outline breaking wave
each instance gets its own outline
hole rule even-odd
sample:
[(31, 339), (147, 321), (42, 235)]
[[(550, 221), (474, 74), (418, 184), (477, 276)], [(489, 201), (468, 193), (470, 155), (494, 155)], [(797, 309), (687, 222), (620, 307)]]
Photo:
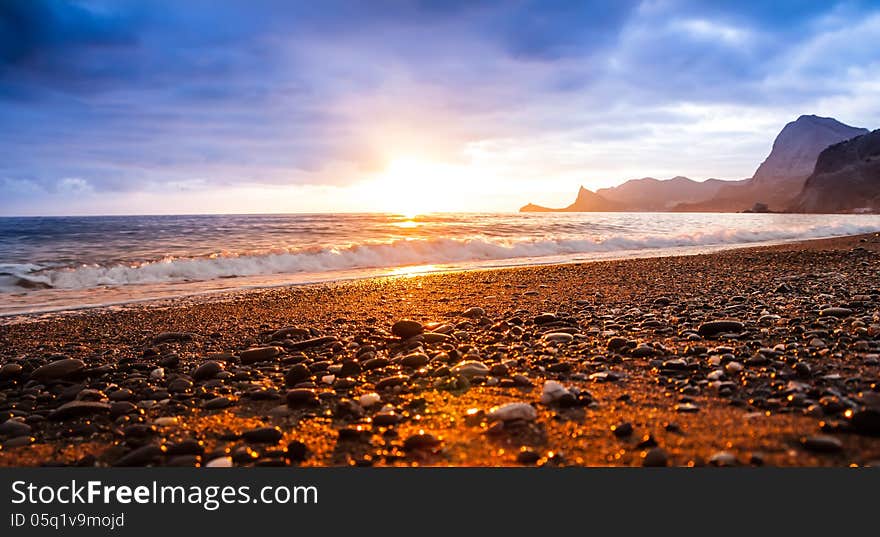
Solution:
[(200, 257), (170, 257), (146, 262), (47, 268), (32, 264), (0, 264), (0, 290), (8, 292), (25, 292), (40, 289), (87, 289), (96, 287), (211, 280), (225, 278), (278, 274), (321, 273), (362, 269), (376, 269), (428, 264), (454, 264), (583, 255), (643, 250), (732, 245), (838, 236), (872, 232), (879, 230), (877, 225), (837, 223), (796, 228), (764, 229), (760, 231), (742, 230), (713, 230), (702, 232), (676, 234), (613, 234), (592, 238), (534, 239), (450, 238), (400, 239), (388, 242), (367, 243), (336, 247), (280, 250), (244, 253), (226, 253)]

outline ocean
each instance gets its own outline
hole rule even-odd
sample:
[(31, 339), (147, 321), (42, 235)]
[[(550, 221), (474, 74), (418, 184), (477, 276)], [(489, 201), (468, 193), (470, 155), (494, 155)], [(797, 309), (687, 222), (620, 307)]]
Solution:
[(388, 214), (193, 215), (165, 216), (0, 217), (0, 315), (50, 311), (247, 288), (391, 275), (402, 276), (437, 271), (704, 252), (732, 247), (880, 231), (880, 215), (710, 214), (688, 213), (511, 213), (441, 214), (411, 216)]

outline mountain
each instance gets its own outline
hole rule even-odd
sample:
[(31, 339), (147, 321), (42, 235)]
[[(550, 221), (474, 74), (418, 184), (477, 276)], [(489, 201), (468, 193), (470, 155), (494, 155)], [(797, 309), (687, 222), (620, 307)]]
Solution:
[(802, 190), (790, 207), (791, 211), (818, 213), (853, 212), (880, 212), (880, 129), (826, 148), (819, 156), (813, 172), (806, 181)]
[(594, 193), (581, 186), (576, 202), (563, 209), (551, 209), (531, 204), (522, 207), (521, 212), (627, 211), (738, 212), (755, 208), (778, 210), (788, 207), (804, 186), (804, 182), (812, 172), (820, 153), (829, 146), (868, 133), (867, 129), (848, 126), (834, 119), (810, 115), (802, 115), (796, 120), (787, 124), (776, 137), (769, 155), (760, 165), (752, 178), (738, 181), (726, 181), (711, 179), (701, 182), (682, 177), (663, 180), (648, 177), (628, 181), (617, 187), (601, 189)]
[(629, 209), (623, 205), (609, 200), (581, 186), (579, 190), (578, 195), (574, 203), (564, 208), (560, 209), (549, 208), (532, 204), (528, 204), (520, 209), (520, 212), (608, 212), (627, 211)]
[(521, 208), (519, 212), (604, 212), (627, 211), (659, 212), (672, 210), (680, 204), (704, 201), (710, 199), (725, 185), (738, 182), (712, 179), (701, 182), (679, 176), (665, 181), (649, 177), (630, 180), (616, 187), (606, 188), (593, 192), (581, 186), (575, 202), (565, 208), (555, 209), (529, 204)]
[(681, 176), (666, 180), (660, 180), (650, 177), (639, 179), (630, 180), (616, 187), (600, 189), (596, 193), (608, 200), (622, 204), (636, 211), (668, 211), (683, 203), (692, 203), (705, 201), (715, 196), (722, 187), (733, 182), (711, 179), (700, 182)]
[(772, 210), (780, 210), (790, 205), (791, 201), (800, 191), (806, 179), (812, 172), (820, 153), (828, 146), (870, 132), (866, 129), (848, 126), (834, 119), (810, 115), (802, 115), (796, 120), (787, 124), (775, 139), (770, 154), (760, 165), (751, 179), (740, 184), (725, 186), (712, 198), (704, 202), (680, 205), (676, 210), (689, 211), (740, 211), (761, 203), (768, 205)]

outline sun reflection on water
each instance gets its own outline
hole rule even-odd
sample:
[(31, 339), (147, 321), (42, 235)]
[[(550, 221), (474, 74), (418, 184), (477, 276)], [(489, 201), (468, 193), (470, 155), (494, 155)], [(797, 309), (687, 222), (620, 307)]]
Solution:
[(437, 265), (431, 264), (426, 264), (424, 265), (416, 265), (399, 267), (391, 270), (390, 274), (394, 276), (413, 276), (435, 271), (437, 270)]
[(419, 223), (412, 219), (409, 219), (401, 221), (395, 222), (394, 225), (401, 228), (414, 228), (419, 227)]

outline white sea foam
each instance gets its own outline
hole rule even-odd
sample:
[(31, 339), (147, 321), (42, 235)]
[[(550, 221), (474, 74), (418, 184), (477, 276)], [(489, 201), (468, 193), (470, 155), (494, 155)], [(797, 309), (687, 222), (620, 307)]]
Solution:
[(45, 269), (33, 264), (0, 264), (0, 290), (21, 292), (38, 288), (73, 289), (189, 281), (201, 281), (235, 277), (281, 274), (320, 273), (431, 264), (456, 264), (526, 258), (541, 258), (652, 249), (663, 249), (742, 244), (836, 236), (872, 232), (880, 229), (875, 219), (863, 223), (837, 222), (826, 225), (792, 226), (756, 230), (738, 229), (720, 229), (683, 233), (658, 234), (623, 232), (588, 238), (537, 239), (533, 238), (447, 238), (405, 239), (323, 248), (297, 249), (274, 249), (268, 252), (228, 253), (205, 257), (183, 258), (167, 258), (134, 264), (89, 265), (76, 267)]

